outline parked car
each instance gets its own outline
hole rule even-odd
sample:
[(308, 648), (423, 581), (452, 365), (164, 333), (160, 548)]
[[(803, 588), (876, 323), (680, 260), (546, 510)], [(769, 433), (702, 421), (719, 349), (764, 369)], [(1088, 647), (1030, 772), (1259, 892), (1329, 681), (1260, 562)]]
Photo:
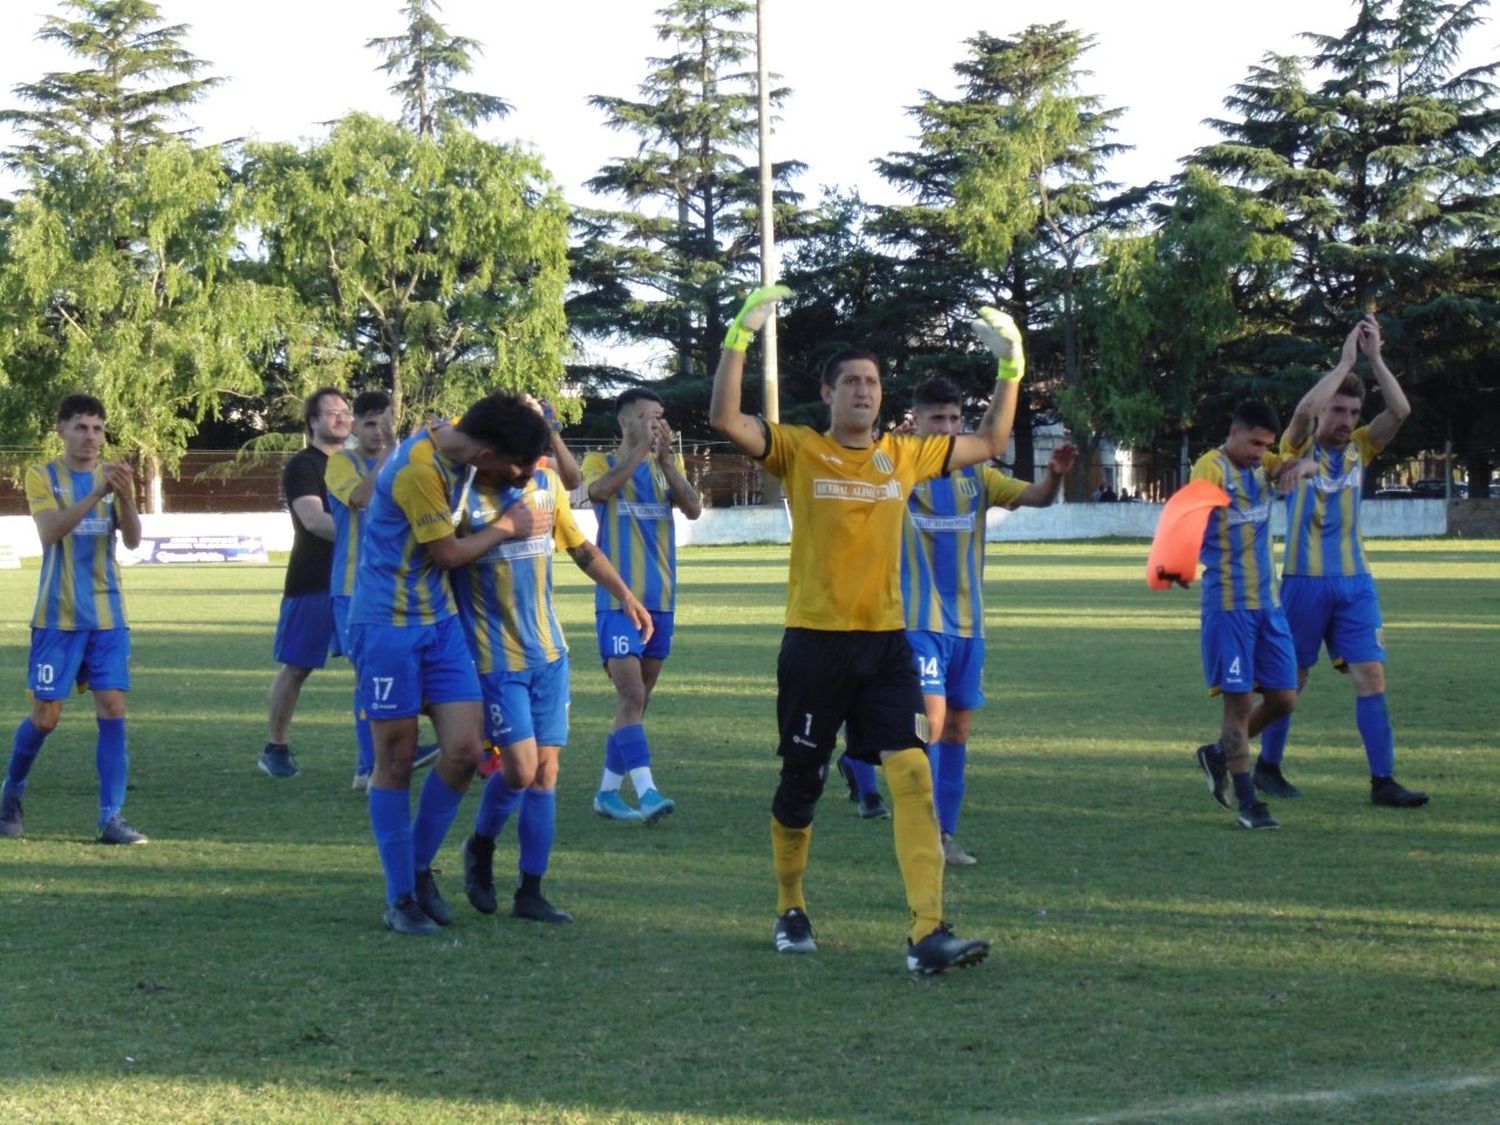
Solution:
[[(1442, 499), (1446, 498), (1445, 486), (1446, 482), (1441, 478), (1427, 478), (1417, 481), (1411, 486), (1411, 490), (1418, 498), (1431, 498)], [(1452, 496), (1456, 499), (1462, 499), (1467, 498), (1468, 490), (1467, 485), (1455, 482), (1452, 486)]]
[(1401, 486), (1394, 486), (1377, 490), (1372, 496), (1372, 499), (1415, 499), (1417, 495), (1410, 487)]

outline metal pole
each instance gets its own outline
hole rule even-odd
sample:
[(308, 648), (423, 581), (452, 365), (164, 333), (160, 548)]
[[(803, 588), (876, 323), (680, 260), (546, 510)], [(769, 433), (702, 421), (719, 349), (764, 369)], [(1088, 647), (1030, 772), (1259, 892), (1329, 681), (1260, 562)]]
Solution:
[[(766, 0), (756, 0), (759, 187), (761, 286), (773, 284), (778, 275), (774, 230), (773, 166), (770, 151), (771, 105), (770, 100), (770, 79), (766, 45)], [(770, 422), (779, 422), (779, 374), (777, 362), (777, 321), (774, 313), (763, 327), (762, 346), (764, 417)], [(781, 499), (780, 482), (772, 475), (762, 472), (762, 497), (767, 505), (780, 505)]]

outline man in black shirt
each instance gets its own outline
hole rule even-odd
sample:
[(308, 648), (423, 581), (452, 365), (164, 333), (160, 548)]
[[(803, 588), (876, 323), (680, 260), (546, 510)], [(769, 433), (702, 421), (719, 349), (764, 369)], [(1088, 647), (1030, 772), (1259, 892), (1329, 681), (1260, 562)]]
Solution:
[(280, 666), (269, 693), (268, 741), (257, 763), (262, 771), (276, 778), (295, 776), (299, 771), (288, 745), (291, 720), (304, 682), (313, 670), (324, 666), (332, 643), (338, 655), (331, 604), (330, 581), (335, 529), (326, 501), (325, 473), (329, 456), (340, 449), (352, 430), (352, 413), (348, 402), (339, 390), (326, 386), (313, 393), (304, 403), (304, 417), (310, 444), (288, 461), (282, 476), (282, 492), (293, 523), (294, 533), (273, 653)]

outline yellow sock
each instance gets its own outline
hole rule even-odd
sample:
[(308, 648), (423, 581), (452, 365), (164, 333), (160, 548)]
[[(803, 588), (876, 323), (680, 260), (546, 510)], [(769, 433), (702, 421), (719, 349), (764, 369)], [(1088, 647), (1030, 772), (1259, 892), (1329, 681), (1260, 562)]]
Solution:
[(892, 800), (895, 847), (912, 916), (911, 941), (919, 941), (938, 927), (942, 920), (943, 860), (939, 827), (934, 806), (932, 779), (928, 760), (922, 750), (908, 749), (888, 756), (882, 762)]
[(803, 890), (802, 877), (807, 865), (812, 829), (810, 825), (804, 828), (791, 828), (782, 824), (773, 816), (771, 820), (771, 834), (774, 870), (778, 886), (777, 914), (781, 914), (794, 907), (806, 910), (806, 904)]

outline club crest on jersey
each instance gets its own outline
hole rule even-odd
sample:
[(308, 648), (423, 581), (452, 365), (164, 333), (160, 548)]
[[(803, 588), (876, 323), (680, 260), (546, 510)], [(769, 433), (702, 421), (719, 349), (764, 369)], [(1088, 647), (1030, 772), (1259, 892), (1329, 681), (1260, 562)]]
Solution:
[(877, 450), (872, 457), (872, 462), (877, 469), (884, 473), (889, 474), (894, 472), (894, 465), (890, 457), (883, 450)]
[(971, 499), (975, 497), (978, 491), (976, 482), (970, 477), (966, 476), (961, 476), (957, 482), (959, 492), (965, 497)]
[(527, 498), (529, 502), (537, 511), (546, 512), (554, 511), (556, 507), (555, 498), (550, 491), (539, 489), (528, 494)]
[(666, 478), (664, 473), (658, 464), (653, 463), (650, 468), (650, 474), (653, 483), (660, 492), (666, 489)]

